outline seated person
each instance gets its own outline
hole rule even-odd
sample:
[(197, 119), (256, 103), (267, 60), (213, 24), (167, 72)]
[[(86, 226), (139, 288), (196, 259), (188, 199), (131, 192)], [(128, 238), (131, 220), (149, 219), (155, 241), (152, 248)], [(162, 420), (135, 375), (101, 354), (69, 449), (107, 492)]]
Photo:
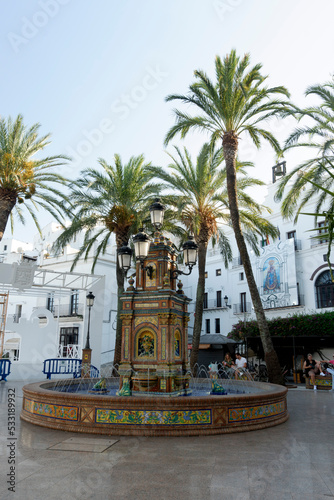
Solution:
[(303, 366), (303, 371), (306, 377), (310, 377), (313, 384), (315, 387), (315, 376), (321, 372), (321, 367), (320, 363), (313, 359), (313, 358), (312, 354), (308, 354)]
[(227, 373), (230, 374), (235, 371), (235, 364), (232, 358), (230, 353), (229, 352), (225, 355), (224, 359), (223, 363), (222, 363)]
[(235, 354), (236, 358), (236, 362), (235, 363), (236, 367), (235, 372), (235, 377), (236, 379), (243, 374), (247, 367), (247, 360), (243, 357), (241, 356), (239, 352), (236, 352)]
[(328, 362), (328, 364), (327, 371), (329, 375), (332, 375), (332, 389), (330, 390), (334, 391), (334, 353), (333, 355), (333, 359)]

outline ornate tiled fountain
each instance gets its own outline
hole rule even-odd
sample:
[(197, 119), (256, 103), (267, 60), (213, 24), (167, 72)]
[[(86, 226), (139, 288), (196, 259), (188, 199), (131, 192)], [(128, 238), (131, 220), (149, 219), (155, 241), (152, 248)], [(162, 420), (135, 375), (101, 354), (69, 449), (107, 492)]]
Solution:
[[(190, 301), (183, 293), (181, 283), (176, 280), (181, 273), (178, 269), (176, 252), (171, 242), (157, 232), (152, 243), (142, 231), (134, 238), (137, 259), (136, 270), (136, 288), (132, 277), (129, 281), (129, 286), (122, 297), (122, 357), (120, 367), (120, 386), (116, 395), (67, 392), (55, 390), (56, 382), (45, 382), (27, 385), (23, 389), (24, 398), (21, 419), (41, 426), (69, 431), (113, 435), (187, 435), (214, 434), (254, 430), (272, 426), (285, 422), (288, 418), (286, 399), (287, 388), (271, 384), (224, 380), (225, 395), (210, 395), (210, 387), (200, 395), (191, 394), (188, 358), (187, 326), (189, 319), (187, 308)], [(194, 256), (195, 244), (191, 240), (183, 246), (186, 252), (185, 261), (191, 271), (195, 261)], [(63, 387), (68, 384), (73, 390), (73, 380), (62, 383)], [(128, 248), (123, 253), (123, 257), (132, 256)]]

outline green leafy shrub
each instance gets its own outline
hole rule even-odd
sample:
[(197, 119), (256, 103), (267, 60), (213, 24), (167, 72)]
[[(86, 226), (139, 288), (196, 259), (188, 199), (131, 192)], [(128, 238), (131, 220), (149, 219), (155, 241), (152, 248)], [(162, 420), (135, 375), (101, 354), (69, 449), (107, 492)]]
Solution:
[[(284, 318), (278, 317), (267, 320), (269, 328), (270, 334), (273, 337), (298, 336), (334, 336), (334, 311), (328, 311), (330, 312), (317, 313), (305, 315), (301, 314), (297, 314)], [(247, 337), (255, 337), (259, 336), (259, 331), (257, 321), (254, 320), (246, 322), (240, 320), (237, 324), (233, 325), (232, 329), (227, 336), (232, 339), (237, 341), (242, 340)]]

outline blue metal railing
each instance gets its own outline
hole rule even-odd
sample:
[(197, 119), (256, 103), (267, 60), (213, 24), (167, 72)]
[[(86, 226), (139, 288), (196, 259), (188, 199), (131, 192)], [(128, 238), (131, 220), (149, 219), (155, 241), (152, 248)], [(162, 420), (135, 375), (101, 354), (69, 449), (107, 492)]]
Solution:
[[(81, 375), (82, 359), (56, 358), (52, 358), (44, 360), (43, 373), (47, 375), (47, 379), (51, 379), (51, 375), (64, 374), (72, 374), (74, 378), (79, 378)], [(94, 366), (90, 364), (90, 377), (95, 378), (99, 377), (99, 370)]]
[(6, 377), (10, 374), (11, 361), (8, 359), (0, 359), (0, 380), (7, 381)]

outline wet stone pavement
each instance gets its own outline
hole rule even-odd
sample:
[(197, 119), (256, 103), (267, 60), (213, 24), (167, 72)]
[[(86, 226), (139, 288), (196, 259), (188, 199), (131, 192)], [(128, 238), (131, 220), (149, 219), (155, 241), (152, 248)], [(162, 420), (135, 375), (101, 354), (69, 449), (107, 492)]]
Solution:
[[(20, 420), (23, 382), (0, 382), (1, 459), (0, 476), (0, 500), (74, 499), (125, 500), (248, 500), (258, 499), (273, 500), (334, 500), (334, 392), (307, 390), (303, 387), (288, 390), (288, 408), (291, 418), (285, 423), (272, 428), (242, 433), (211, 436), (181, 437), (133, 437), (88, 435), (45, 429)], [(15, 408), (15, 430), (8, 431), (8, 422), (12, 425), (13, 404)], [(12, 485), (16, 492), (8, 490)]]

